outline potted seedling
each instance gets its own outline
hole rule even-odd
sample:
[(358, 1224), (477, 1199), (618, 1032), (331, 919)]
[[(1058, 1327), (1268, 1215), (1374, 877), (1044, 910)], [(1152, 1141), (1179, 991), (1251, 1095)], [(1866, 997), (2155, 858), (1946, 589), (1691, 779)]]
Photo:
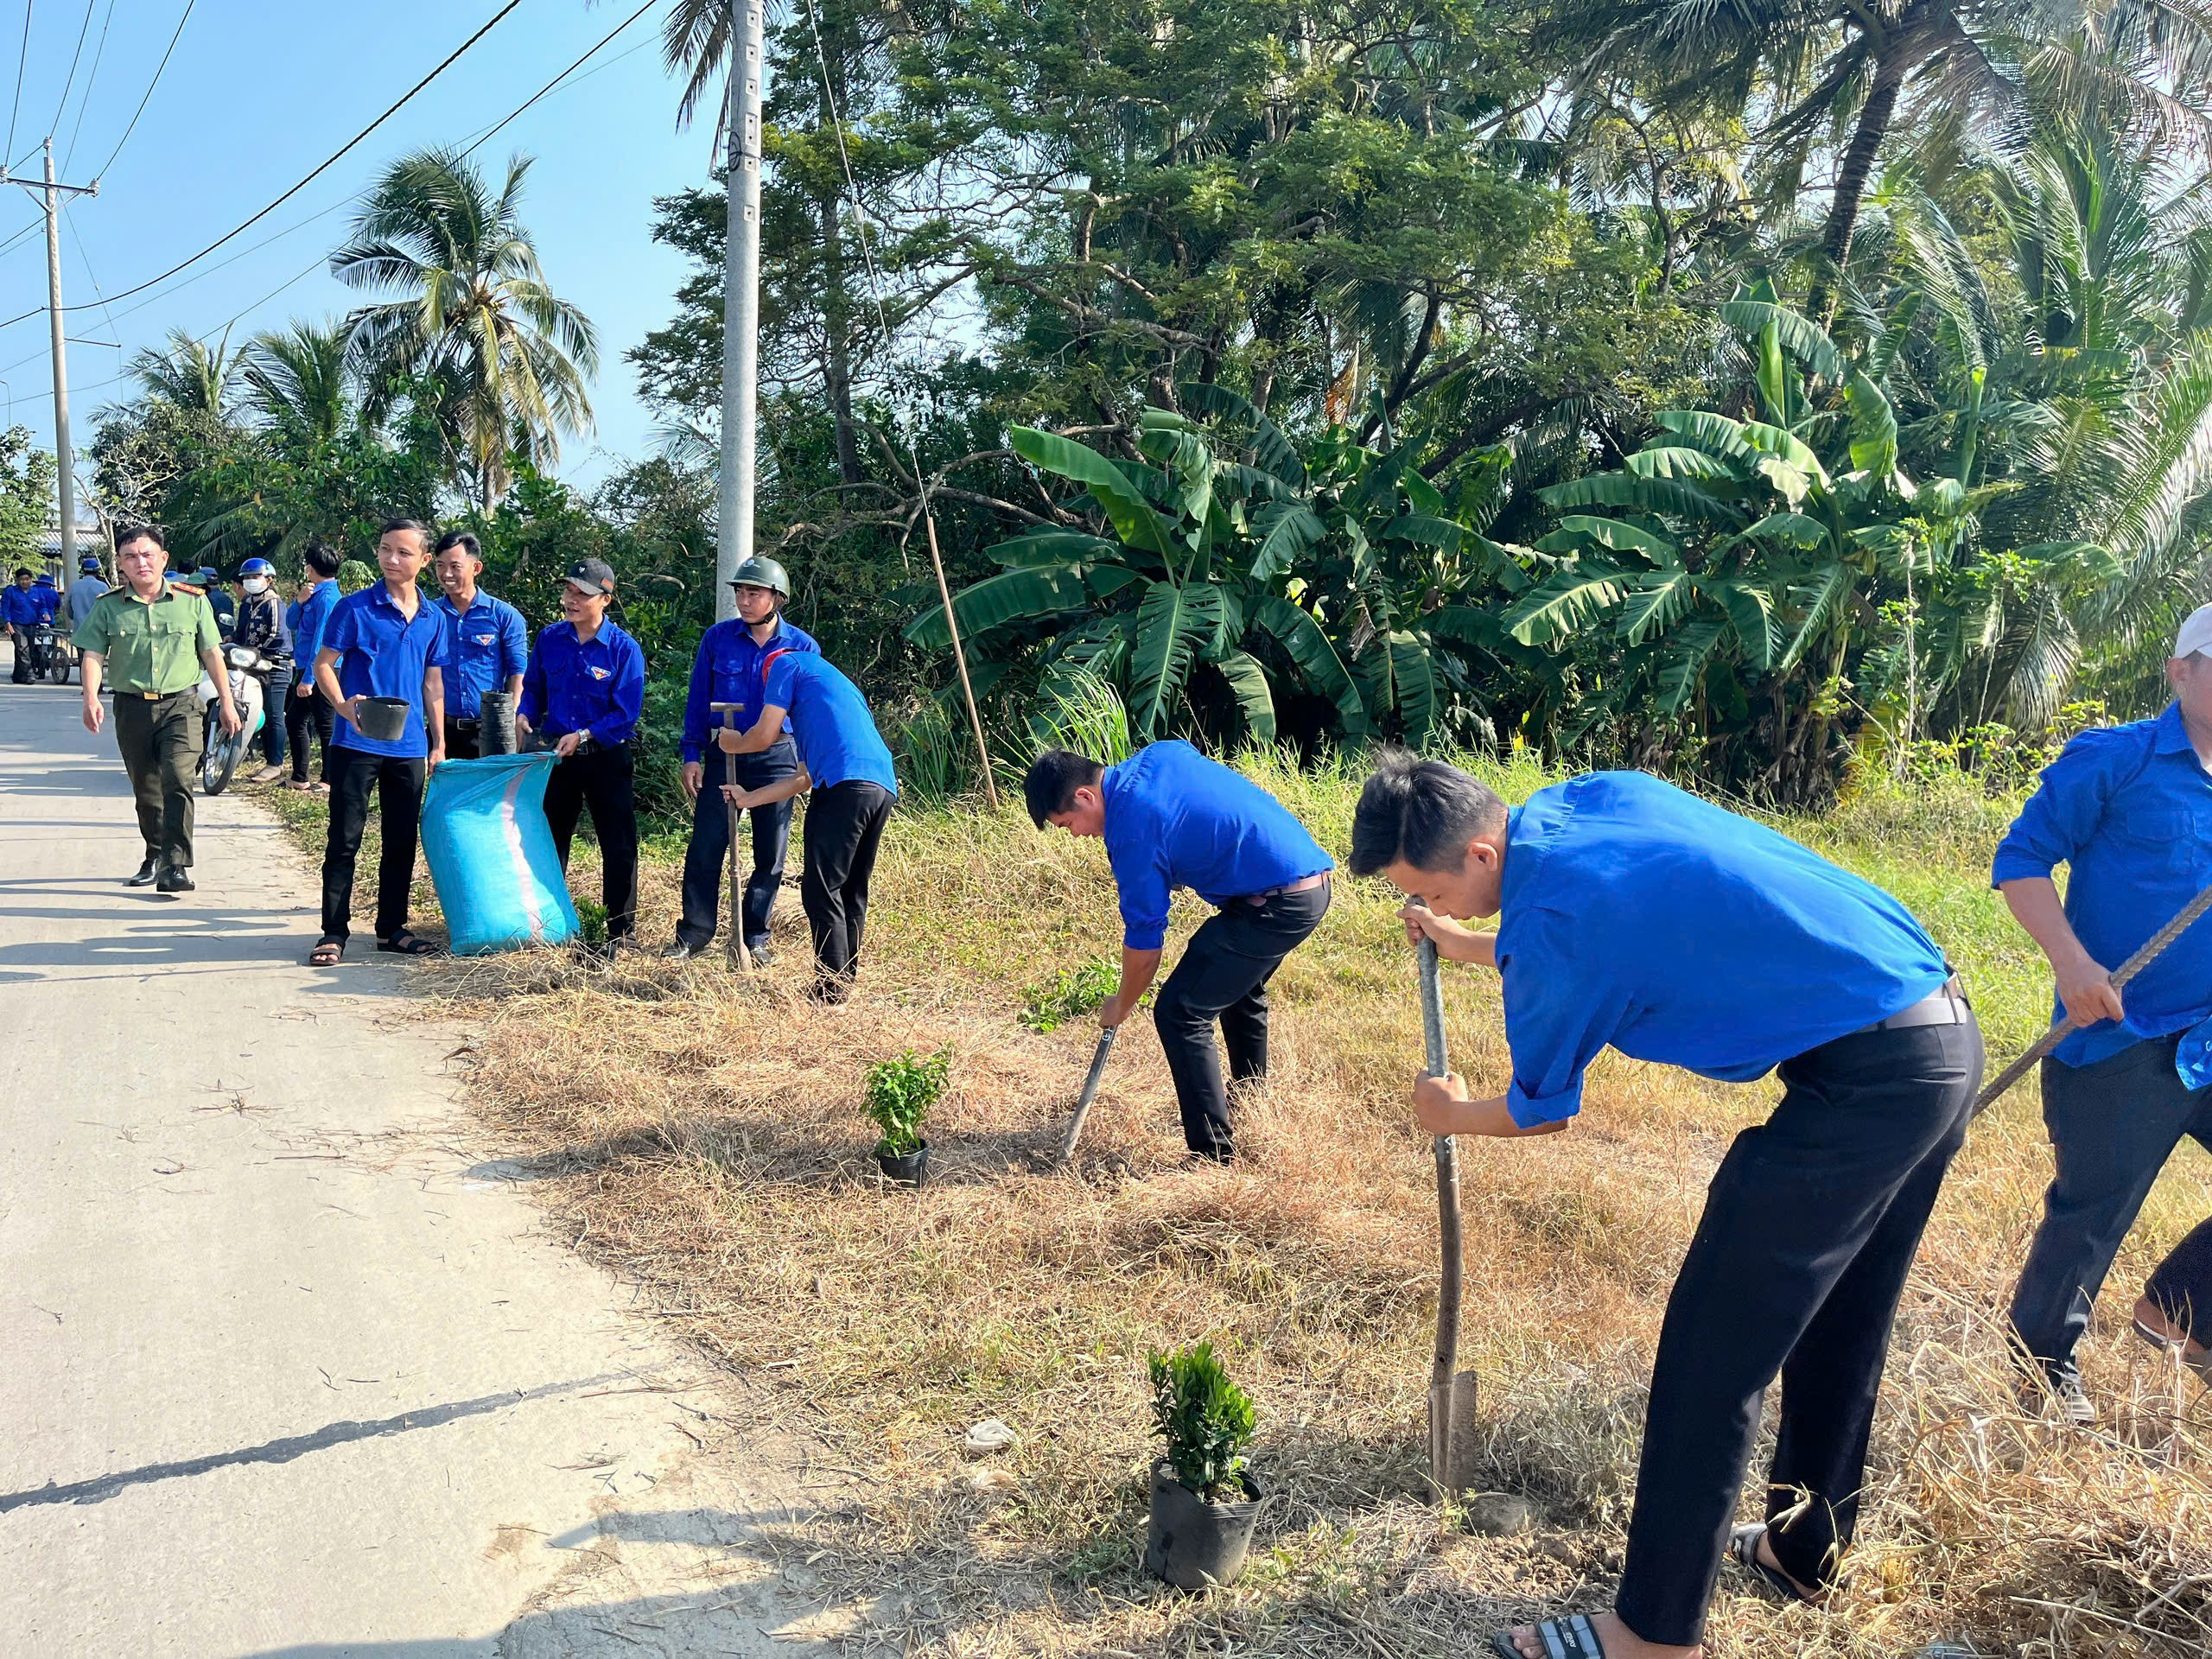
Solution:
[(1153, 1468), (1147, 1539), (1144, 1560), (1147, 1571), (1176, 1586), (1192, 1591), (1232, 1583), (1242, 1572), (1263, 1500), (1242, 1455), (1254, 1435), (1255, 1411), (1249, 1395), (1231, 1382), (1210, 1343), (1200, 1343), (1171, 1354), (1152, 1352), (1147, 1361), (1154, 1393), (1154, 1432), (1165, 1441), (1165, 1454)]
[(884, 1177), (893, 1182), (918, 1187), (927, 1177), (928, 1144), (922, 1133), (927, 1116), (948, 1085), (951, 1052), (949, 1046), (923, 1059), (910, 1050), (869, 1069), (865, 1080), (865, 1109), (881, 1132), (874, 1154)]

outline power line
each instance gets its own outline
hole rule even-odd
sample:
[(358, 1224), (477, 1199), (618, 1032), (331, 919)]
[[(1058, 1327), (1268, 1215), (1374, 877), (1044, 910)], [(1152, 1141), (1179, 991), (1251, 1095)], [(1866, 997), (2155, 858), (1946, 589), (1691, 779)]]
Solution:
[(65, 80), (65, 86), (49, 128), (48, 138), (58, 128), (73, 84), (75, 73), (81, 57), (82, 48), (88, 35), (91, 18), (98, 0), (86, 0), (85, 16), (68, 73)]
[(164, 72), (183, 29), (196, 3), (196, 0), (187, 0), (183, 12), (147, 90), (118, 143), (106, 162), (94, 175), (95, 183), (110, 168), (133, 132)]
[(8, 137), (5, 147), (7, 152), (12, 153), (28, 55), (28, 42), (33, 15), (33, 0), (25, 0), (25, 14), (19, 58), (18, 77), (16, 86)]
[(471, 154), (541, 99), (555, 90), (587, 61), (632, 25), (656, 4), (658, 0), (646, 0), (637, 10), (574, 62), (506, 117), (485, 132), (461, 152), (464, 156)]
[(85, 114), (89, 107), (99, 70), (104, 60), (105, 45), (111, 22), (116, 0), (109, 0), (103, 19), (102, 35), (96, 45), (94, 62), (87, 78), (86, 86), (80, 99), (79, 110), (64, 156), (63, 170), (66, 174), (73, 156), (74, 144), (80, 131)]

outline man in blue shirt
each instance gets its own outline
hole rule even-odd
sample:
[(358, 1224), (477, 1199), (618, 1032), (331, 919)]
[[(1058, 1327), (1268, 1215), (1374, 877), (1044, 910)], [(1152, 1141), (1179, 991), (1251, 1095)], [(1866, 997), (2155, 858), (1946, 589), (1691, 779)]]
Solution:
[(442, 594), (431, 602), (447, 620), (451, 662), (447, 674), (446, 739), (448, 759), (477, 758), (480, 753), (481, 699), (486, 692), (505, 692), (512, 703), (519, 698), (531, 644), (526, 622), (518, 609), (478, 587), (483, 567), (480, 540), (468, 531), (452, 531), (438, 539), (432, 564)]
[(1286, 809), (1251, 781), (1179, 741), (1155, 742), (1114, 768), (1065, 750), (1050, 750), (1033, 763), (1025, 781), (1026, 804), (1038, 829), (1052, 823), (1079, 837), (1103, 836), (1117, 886), (1124, 931), (1119, 989), (1098, 1011), (1102, 1027), (1117, 1027), (1132, 1014), (1158, 974), (1173, 888), (1187, 887), (1217, 911), (1198, 928), (1159, 996), (1154, 1019), (1175, 1086), (1187, 1146), (1192, 1156), (1226, 1164), (1234, 1158), (1233, 1132), (1213, 1027), (1219, 1021), (1234, 1084), (1256, 1084), (1268, 1071), (1268, 982), (1285, 958), (1318, 928), (1330, 906), (1332, 860)]
[(724, 753), (740, 756), (768, 753), (790, 732), (799, 765), (790, 777), (750, 789), (725, 784), (723, 795), (741, 809), (754, 810), (810, 791), (804, 842), (801, 902), (810, 923), (816, 958), (815, 1000), (834, 1005), (846, 1001), (857, 973), (874, 864), (898, 789), (891, 756), (859, 688), (816, 652), (783, 650), (767, 656), (760, 715), (747, 732), (721, 732), (715, 740)]
[(39, 620), (36, 601), (32, 598), (33, 572), (27, 567), (16, 569), (12, 585), (0, 591), (0, 622), (4, 622), (12, 641), (13, 653), (12, 683), (30, 683), (34, 679), (31, 632)]
[[(323, 865), (321, 934), (308, 959), (311, 966), (334, 966), (347, 944), (355, 865), (372, 790), (378, 798), (382, 831), (376, 931), (378, 950), (408, 956), (435, 955), (438, 947), (409, 931), (407, 919), (418, 843), (421, 804), (429, 772), (443, 760), (442, 670), (448, 656), (444, 622), (416, 582), (429, 552), (429, 531), (416, 520), (398, 518), (383, 525), (376, 553), (383, 581), (338, 601), (317, 644), (314, 671), (317, 687), (336, 712), (335, 732), (327, 759), (331, 790), (329, 825)], [(401, 734), (390, 740), (365, 735), (359, 728), (364, 698), (392, 699), (407, 705)]]
[[(820, 653), (817, 641), (780, 615), (790, 594), (789, 577), (779, 562), (756, 556), (741, 563), (733, 584), (738, 616), (709, 627), (701, 640), (690, 676), (682, 741), (683, 786), (694, 803), (694, 823), (684, 861), (682, 917), (667, 957), (684, 960), (709, 947), (718, 928), (723, 858), (736, 855), (731, 845), (731, 817), (721, 785), (758, 789), (793, 777), (798, 764), (787, 720), (777, 741), (758, 753), (726, 754), (717, 744), (710, 760), (707, 752), (717, 724), (714, 704), (736, 704), (727, 722), (739, 732), (748, 732), (760, 717), (766, 658), (782, 651)], [(753, 957), (764, 963), (770, 959), (770, 919), (785, 867), (792, 803), (786, 798), (751, 810), (753, 866), (745, 887), (742, 918), (734, 918)]]
[(518, 735), (539, 732), (561, 759), (547, 785), (543, 807), (565, 871), (581, 812), (588, 805), (601, 854), (603, 896), (609, 953), (626, 948), (634, 930), (638, 848), (632, 740), (642, 714), (645, 672), (643, 652), (633, 638), (607, 617), (616, 586), (613, 570), (602, 561), (586, 558), (569, 566), (560, 596), (564, 620), (541, 632), (530, 655), (516, 721)]
[[(2204, 1064), (2212, 1011), (2212, 927), (2200, 921), (2127, 984), (2124, 1000), (2108, 975), (2212, 880), (2212, 606), (2184, 621), (2166, 671), (2176, 698), (2158, 718), (2082, 732), (2059, 754), (1995, 852), (1992, 881), (2053, 966), (2058, 1010), (2082, 1022), (2041, 1065), (2044, 1112), (2056, 1168), (2011, 1310), (2015, 1338), (2069, 1421), (2093, 1423), (2096, 1412), (2084, 1392), (2074, 1353), (2116, 1252), (2168, 1157), (2184, 1135), (2212, 1146), (2212, 1070)], [(2139, 1305), (2139, 1319), (2153, 1340), (2181, 1330), (2182, 1306)], [(2063, 906), (2050, 874), (2061, 861), (2070, 868)]]
[[(327, 792), (335, 713), (316, 683), (315, 666), (331, 613), (341, 595), (335, 576), (342, 561), (335, 551), (319, 542), (311, 543), (303, 554), (303, 581), (297, 600), (286, 609), (286, 626), (293, 639), (295, 679), (284, 698), (284, 717), (292, 773), (286, 787), (302, 792)], [(323, 772), (319, 784), (309, 780), (310, 734), (321, 739)]]
[(79, 575), (67, 590), (66, 601), (72, 632), (82, 625), (96, 601), (110, 588), (103, 576), (101, 561), (94, 555), (84, 555), (79, 561)]
[[(1351, 868), (1386, 876), (1412, 899), (1402, 912), (1410, 936), (1433, 938), (1441, 956), (1498, 968), (1512, 1073), (1501, 1093), (1477, 1101), (1459, 1076), (1416, 1082), (1414, 1111), (1432, 1134), (1517, 1136), (1565, 1129), (1581, 1107), (1585, 1068), (1603, 1049), (1748, 1083), (1778, 1067), (1784, 1092), (1768, 1122), (1738, 1136), (1710, 1185), (1706, 1209), (1670, 1297), (1655, 1363), (1633, 1513), (1615, 1611), (1589, 1619), (1609, 1659), (1687, 1654), (1698, 1644), (1724, 1550), (1792, 1595), (1816, 1601), (1834, 1580), (1854, 1527), (1868, 1435), (1894, 1311), (1948, 1162), (1963, 1141), (1982, 1067), (1980, 1031), (1937, 947), (1894, 899), (1770, 830), (1637, 772), (1592, 773), (1544, 790), (1513, 812), (1467, 773), (1401, 753), (1385, 757), (1356, 808)], [(1766, 1389), (1780, 1373), (1784, 1389), (1764, 1525), (1730, 1530)], [(1588, 1652), (1564, 1618), (1510, 1633), (1512, 1649), (1532, 1658)], [(1496, 934), (1472, 933), (1446, 918), (1499, 917)]]
[(62, 596), (51, 573), (41, 571), (36, 575), (31, 595), (39, 622), (52, 623), (61, 610)]

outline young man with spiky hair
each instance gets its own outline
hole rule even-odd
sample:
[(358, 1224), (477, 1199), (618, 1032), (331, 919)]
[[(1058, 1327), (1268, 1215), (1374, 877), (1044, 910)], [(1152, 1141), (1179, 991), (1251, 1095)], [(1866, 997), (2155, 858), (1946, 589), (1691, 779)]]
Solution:
[(1187, 887), (1217, 910), (1200, 925), (1160, 992), (1154, 1018), (1175, 1085), (1187, 1145), (1192, 1156), (1225, 1164), (1234, 1160), (1234, 1134), (1212, 1027), (1218, 1021), (1228, 1049), (1231, 1082), (1255, 1081), (1268, 1071), (1268, 982), (1282, 962), (1318, 928), (1329, 906), (1333, 861), (1290, 813), (1257, 785), (1179, 741), (1155, 742), (1115, 767), (1065, 750), (1050, 750), (1033, 763), (1024, 785), (1027, 808), (1039, 830), (1052, 823), (1079, 837), (1103, 837), (1118, 889), (1124, 931), (1119, 988), (1098, 1011), (1102, 1027), (1118, 1027), (1133, 1012), (1159, 972), (1173, 890)]
[[(1411, 938), (1500, 974), (1511, 1074), (1501, 1093), (1478, 1100), (1458, 1075), (1415, 1081), (1413, 1111), (1432, 1134), (1522, 1136), (1564, 1130), (1581, 1107), (1584, 1070), (1604, 1048), (1736, 1083), (1779, 1072), (1783, 1094), (1768, 1121), (1738, 1135), (1710, 1185), (1705, 1211), (1669, 1299), (1656, 1358), (1624, 1567), (1612, 1612), (1544, 1621), (1492, 1637), (1503, 1659), (1681, 1659), (1695, 1654), (1724, 1553), (1800, 1600), (1823, 1598), (1853, 1535), (1876, 1395), (1905, 1277), (1949, 1161), (1963, 1141), (1983, 1063), (1980, 1033), (1940, 950), (1896, 899), (1772, 830), (1639, 772), (1594, 772), (1541, 791), (1516, 810), (1456, 767), (1399, 753), (1387, 755), (1363, 789), (1355, 816), (1351, 869), (1386, 877), (1409, 897), (1401, 914)], [(1784, 1388), (1764, 1524), (1730, 1529), (1766, 1389), (1779, 1373)], [(1494, 916), (1496, 933), (1471, 932), (1459, 919)]]

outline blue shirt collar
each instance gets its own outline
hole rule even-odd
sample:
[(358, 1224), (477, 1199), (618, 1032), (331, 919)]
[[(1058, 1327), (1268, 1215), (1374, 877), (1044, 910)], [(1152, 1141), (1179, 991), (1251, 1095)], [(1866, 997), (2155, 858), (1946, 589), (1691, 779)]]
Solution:
[(2155, 723), (2153, 752), (2161, 754), (2187, 752), (2194, 754), (2194, 746), (2190, 736), (2177, 698), (2169, 703)]

